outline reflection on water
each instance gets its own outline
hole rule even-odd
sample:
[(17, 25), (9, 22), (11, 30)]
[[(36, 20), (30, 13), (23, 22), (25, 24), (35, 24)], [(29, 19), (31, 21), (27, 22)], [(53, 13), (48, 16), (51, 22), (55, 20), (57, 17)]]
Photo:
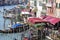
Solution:
[[(4, 8), (8, 10), (11, 9), (17, 5), (13, 5), (15, 6), (1, 6), (0, 9), (1, 13), (0, 11), (0, 27), (1, 25), (0, 29), (3, 29), (4, 23), (3, 13), (2, 13)], [(11, 22), (11, 20), (7, 19), (5, 23), (5, 27), (7, 28), (8, 24), (12, 23)]]
[[(0, 40), (14, 40), (14, 38), (18, 38), (16, 39), (21, 40), (21, 34), (23, 33), (18, 33), (14, 34), (13, 32), (13, 34), (9, 34), (8, 32), (8, 34), (4, 34), (0, 33)], [(3, 13), (0, 12), (0, 29), (3, 29), (4, 20), (3, 17)], [(16, 6), (16, 5), (12, 6), (5, 6), (4, 8), (8, 10)], [(6, 25), (5, 27), (7, 28), (8, 24), (11, 23), (11, 20), (7, 19), (9, 20), (6, 20), (5, 26)], [(0, 7), (0, 11), (4, 12), (3, 11), (3, 7), (4, 6)]]
[(0, 40), (14, 40), (14, 38), (18, 38), (16, 39), (21, 40), (21, 33), (17, 33), (15, 34), (0, 34)]

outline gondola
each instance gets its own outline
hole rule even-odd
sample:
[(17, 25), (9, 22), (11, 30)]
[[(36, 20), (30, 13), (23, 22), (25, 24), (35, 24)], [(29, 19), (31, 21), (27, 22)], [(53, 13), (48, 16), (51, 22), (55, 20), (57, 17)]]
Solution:
[(7, 29), (4, 30), (0, 30), (0, 33), (18, 33), (23, 32), (29, 29), (29, 26), (27, 25), (19, 25), (21, 26), (14, 27)]

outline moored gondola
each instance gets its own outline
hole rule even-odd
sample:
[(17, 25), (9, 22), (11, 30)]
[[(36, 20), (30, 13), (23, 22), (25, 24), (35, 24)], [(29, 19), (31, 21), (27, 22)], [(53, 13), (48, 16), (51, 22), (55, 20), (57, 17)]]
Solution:
[(16, 33), (23, 32), (29, 29), (29, 26), (24, 24), (23, 25), (21, 24), (15, 24), (14, 26), (8, 29), (2, 30), (0, 30), (0, 33)]

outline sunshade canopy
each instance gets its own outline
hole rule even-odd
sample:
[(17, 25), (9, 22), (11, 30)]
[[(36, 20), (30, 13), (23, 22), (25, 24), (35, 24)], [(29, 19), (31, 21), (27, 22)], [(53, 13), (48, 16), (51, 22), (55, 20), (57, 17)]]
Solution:
[(42, 19), (38, 18), (30, 18), (29, 17), (28, 22), (35, 24), (33, 23), (40, 22), (44, 22)]
[(54, 25), (59, 22), (60, 22), (60, 19), (59, 18), (51, 17), (52, 16), (47, 16), (44, 20), (49, 22)]
[(60, 22), (60, 20), (58, 18), (54, 18), (48, 21), (50, 22), (50, 23), (54, 25), (59, 22)]
[(12, 25), (12, 28), (15, 28), (23, 26), (23, 24), (16, 24)]
[(46, 24), (44, 23), (41, 23), (33, 25), (37, 28), (42, 27)]

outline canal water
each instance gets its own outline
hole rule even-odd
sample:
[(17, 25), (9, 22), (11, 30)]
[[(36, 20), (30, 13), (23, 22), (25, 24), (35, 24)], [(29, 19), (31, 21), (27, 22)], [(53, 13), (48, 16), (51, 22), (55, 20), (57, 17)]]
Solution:
[[(17, 40), (21, 40), (21, 34), (23, 33), (16, 33), (8, 34), (10, 33), (6, 34), (0, 33), (0, 40), (14, 40), (14, 38), (19, 39)], [(4, 21), (3, 15), (2, 11), (3, 13), (3, 8), (7, 9), (7, 10), (11, 9), (17, 5), (12, 5), (14, 6), (1, 6), (0, 9), (1, 13), (0, 11), (0, 29), (1, 31), (4, 27)], [(10, 25), (11, 21), (12, 20), (7, 19), (5, 23), (5, 28), (9, 27), (8, 26), (9, 23)]]
[[(0, 6), (0, 12), (1, 10), (0, 15), (0, 27), (1, 25), (0, 29), (3, 29), (4, 25), (4, 21), (3, 14), (3, 9), (7, 9), (8, 10), (13, 8), (17, 5), (12, 5), (14, 6)], [(8, 18), (5, 23), (5, 27), (7, 28), (8, 24), (12, 23), (11, 22)]]

